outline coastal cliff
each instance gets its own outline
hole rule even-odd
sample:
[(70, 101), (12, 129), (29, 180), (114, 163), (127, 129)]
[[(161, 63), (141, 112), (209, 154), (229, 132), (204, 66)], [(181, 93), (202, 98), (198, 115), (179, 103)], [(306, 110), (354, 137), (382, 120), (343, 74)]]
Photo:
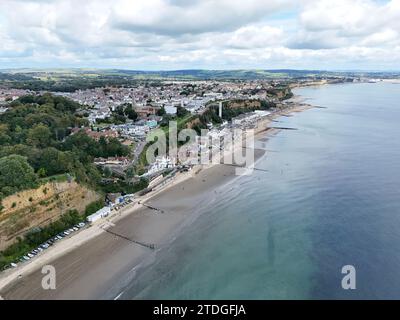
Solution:
[(100, 195), (84, 186), (73, 181), (71, 182), (48, 182), (36, 189), (25, 190), (14, 194), (4, 198), (1, 203), (2, 207), (0, 214), (0, 251), (16, 242), (18, 237), (22, 237), (32, 229), (45, 226), (59, 219), (61, 215), (65, 214), (70, 210), (77, 210), (80, 214), (84, 213), (86, 206), (95, 201), (100, 200)]

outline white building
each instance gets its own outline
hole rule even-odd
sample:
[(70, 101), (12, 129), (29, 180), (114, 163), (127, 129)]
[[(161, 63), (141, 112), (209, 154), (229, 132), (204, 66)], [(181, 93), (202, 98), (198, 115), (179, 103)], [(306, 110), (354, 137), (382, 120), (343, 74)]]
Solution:
[(177, 107), (176, 107), (172, 105), (166, 105), (164, 108), (167, 114), (174, 114), (172, 115), (176, 114), (177, 110)]
[(168, 157), (158, 157), (155, 162), (151, 165), (149, 169), (143, 176), (151, 175), (158, 172), (169, 168), (173, 168), (175, 165), (173, 160)]
[(111, 208), (109, 207), (103, 207), (103, 208), (99, 210), (93, 214), (87, 217), (87, 221), (91, 223), (92, 223), (100, 219), (108, 216), (111, 212)]

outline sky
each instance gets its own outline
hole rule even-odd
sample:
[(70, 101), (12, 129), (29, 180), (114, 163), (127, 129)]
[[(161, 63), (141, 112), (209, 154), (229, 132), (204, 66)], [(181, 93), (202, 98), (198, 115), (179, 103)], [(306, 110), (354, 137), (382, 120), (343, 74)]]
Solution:
[(115, 68), (139, 70), (218, 69), (278, 69), (282, 68), (299, 69), (348, 70), (400, 70), (400, 0), (229, 0), (5, 0), (0, 0), (0, 69), (11, 68)]

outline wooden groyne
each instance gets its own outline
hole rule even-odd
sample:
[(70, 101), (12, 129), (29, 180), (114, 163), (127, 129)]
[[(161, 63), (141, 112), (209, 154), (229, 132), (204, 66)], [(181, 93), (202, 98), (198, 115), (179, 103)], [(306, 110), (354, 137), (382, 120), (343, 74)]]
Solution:
[(118, 237), (126, 240), (133, 243), (140, 245), (144, 247), (146, 247), (153, 250), (155, 249), (155, 245), (153, 244), (149, 244), (135, 240), (134, 240), (130, 238), (112, 231), (108, 229), (102, 228), (106, 232)]
[(163, 211), (162, 209), (151, 206), (144, 203), (139, 203), (142, 205), (147, 208), (151, 209), (152, 210), (158, 211), (162, 213), (164, 213), (164, 209)]

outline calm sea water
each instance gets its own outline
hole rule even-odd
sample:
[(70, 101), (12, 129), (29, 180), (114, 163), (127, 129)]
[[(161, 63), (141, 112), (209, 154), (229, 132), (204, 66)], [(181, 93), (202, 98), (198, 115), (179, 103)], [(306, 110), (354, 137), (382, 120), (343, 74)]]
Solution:
[[(257, 171), (251, 176), (241, 177), (227, 186), (203, 209), (204, 213), (177, 238), (169, 248), (160, 253), (157, 262), (147, 268), (126, 290), (122, 298), (179, 299), (277, 299), (400, 298), (400, 85), (379, 83), (375, 84), (348, 84), (299, 89), (295, 93), (306, 97), (310, 103), (327, 108), (314, 109), (289, 117), (282, 117), (280, 125), (299, 129), (282, 131), (263, 146), (270, 151), (257, 163), (257, 167), (267, 169), (268, 173)], [(356, 268), (356, 290), (342, 290), (341, 285), (341, 267), (350, 264)]]

